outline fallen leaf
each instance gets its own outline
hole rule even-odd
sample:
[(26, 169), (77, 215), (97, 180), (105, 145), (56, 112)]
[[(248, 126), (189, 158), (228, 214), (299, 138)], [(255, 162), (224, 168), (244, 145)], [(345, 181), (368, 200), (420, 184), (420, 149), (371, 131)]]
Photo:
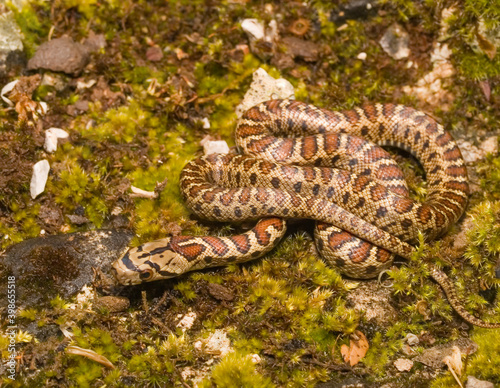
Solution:
[(368, 341), (365, 335), (361, 331), (356, 330), (351, 336), (349, 346), (345, 345), (341, 345), (341, 353), (343, 357), (345, 362), (349, 362), (351, 367), (355, 365), (365, 356), (367, 351), (369, 347)]
[(99, 354), (92, 350), (83, 348), (76, 346), (68, 346), (65, 350), (67, 354), (80, 355), (95, 361), (111, 369), (115, 368), (113, 364), (105, 357)]
[(350, 358), (350, 349), (348, 345), (343, 344), (340, 350), (342, 355), (345, 362), (349, 362)]
[(479, 82), (479, 85), (487, 101), (490, 101), (491, 92), (491, 88), (489, 83), (488, 80), (484, 80)]

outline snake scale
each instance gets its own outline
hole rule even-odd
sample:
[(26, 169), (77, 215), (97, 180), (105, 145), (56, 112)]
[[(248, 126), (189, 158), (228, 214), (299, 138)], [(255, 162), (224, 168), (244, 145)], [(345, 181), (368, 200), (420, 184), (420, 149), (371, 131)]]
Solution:
[[(293, 100), (270, 100), (250, 109), (241, 117), (236, 130), (236, 143), (242, 154), (214, 154), (200, 157), (185, 165), (180, 178), (181, 191), (189, 208), (200, 218), (218, 221), (258, 220), (256, 226), (244, 233), (227, 237), (205, 236), (177, 236), (146, 243), (130, 250), (113, 264), (119, 282), (126, 285), (174, 277), (193, 270), (247, 261), (261, 256), (273, 248), (286, 233), (286, 219), (304, 218), (316, 220), (315, 239), (318, 251), (325, 260), (346, 275), (356, 278), (372, 278), (391, 265), (395, 254), (409, 259), (415, 250), (414, 246), (420, 231), (430, 240), (439, 236), (458, 220), (466, 207), (469, 189), (466, 168), (459, 149), (450, 135), (441, 125), (423, 112), (402, 105), (386, 104), (368, 105), (350, 110), (334, 112)], [(416, 157), (424, 167), (427, 183), (427, 195), (424, 203), (411, 199), (401, 170), (387, 152), (379, 146), (401, 147)], [(442, 271), (430, 263), (430, 274), (443, 289), (454, 310), (467, 321), (480, 327), (497, 328), (500, 324), (484, 322), (467, 312), (460, 303), (454, 287)]]

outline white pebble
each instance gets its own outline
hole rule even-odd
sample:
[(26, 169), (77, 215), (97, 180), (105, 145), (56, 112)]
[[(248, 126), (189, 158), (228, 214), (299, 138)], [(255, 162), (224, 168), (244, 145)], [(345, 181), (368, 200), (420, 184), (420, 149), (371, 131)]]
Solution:
[(33, 174), (31, 179), (30, 188), (30, 193), (32, 198), (35, 199), (39, 194), (43, 193), (47, 181), (50, 168), (49, 162), (46, 160), (42, 160), (38, 162), (33, 166)]
[(411, 346), (416, 345), (419, 343), (419, 338), (415, 334), (409, 333), (408, 333), (405, 338), (406, 342)]
[(204, 351), (205, 353), (210, 354), (217, 356), (223, 357), (231, 351), (231, 344), (229, 339), (226, 333), (222, 330), (218, 329), (208, 337), (205, 342)]
[(226, 142), (227, 141), (221, 140), (219, 141), (207, 141), (203, 143), (204, 153), (206, 155), (217, 153), (220, 154), (227, 154), (229, 151), (229, 147)]
[(479, 148), (483, 150), (486, 153), (498, 154), (498, 137), (496, 136), (492, 136), (487, 139), (479, 144)]
[(15, 80), (5, 85), (2, 89), (0, 93), (1, 98), (10, 106), (12, 107), (15, 105), (14, 104), (11, 100), (4, 96), (13, 90), (15, 86), (19, 81), (20, 80)]
[(362, 52), (358, 54), (357, 59), (362, 60), (362, 61), (366, 60), (367, 56), (368, 55), (364, 52)]
[(260, 68), (253, 73), (253, 79), (249, 89), (246, 93), (242, 101), (236, 108), (236, 114), (239, 119), (245, 111), (262, 102), (272, 99), (294, 99), (294, 89), (292, 84), (287, 80), (282, 78), (276, 79), (270, 76), (264, 69)]
[(182, 317), (182, 318), (176, 326), (177, 327), (181, 328), (183, 332), (188, 329), (190, 329), (193, 325), (198, 315), (194, 312), (188, 312), (187, 314)]
[(69, 137), (69, 134), (65, 131), (59, 128), (55, 128), (53, 127), (48, 129), (47, 129), (45, 133), (45, 138), (44, 149), (48, 152), (55, 152), (57, 149), (58, 139), (64, 139)]
[(393, 363), (397, 370), (401, 372), (407, 372), (411, 370), (413, 366), (413, 361), (406, 359), (399, 358)]
[(251, 354), (251, 359), (254, 364), (257, 364), (261, 362), (262, 361), (260, 356), (257, 354), (253, 354), (252, 356)]
[(209, 119), (205, 117), (200, 121), (202, 121), (203, 129), (209, 129), (211, 127)]
[(249, 37), (250, 40), (258, 40), (264, 38), (265, 34), (265, 29), (263, 24), (261, 23), (256, 19), (246, 19), (241, 22), (241, 26), (242, 28)]

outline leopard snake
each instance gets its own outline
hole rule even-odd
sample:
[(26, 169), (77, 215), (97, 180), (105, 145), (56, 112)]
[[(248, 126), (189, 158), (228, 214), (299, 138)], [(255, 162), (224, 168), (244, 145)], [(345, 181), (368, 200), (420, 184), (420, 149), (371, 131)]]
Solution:
[[(450, 135), (441, 125), (423, 112), (402, 105), (376, 104), (350, 110), (334, 112), (293, 100), (269, 100), (248, 110), (239, 121), (236, 131), (236, 143), (242, 154), (214, 154), (200, 157), (185, 165), (180, 178), (181, 191), (189, 208), (200, 218), (218, 221), (260, 220), (252, 229), (244, 233), (228, 237), (204, 236), (177, 236), (146, 243), (130, 250), (113, 264), (118, 282), (127, 285), (175, 277), (189, 271), (252, 260), (271, 250), (286, 233), (286, 219), (305, 218), (316, 220), (315, 237), (317, 249), (325, 261), (336, 267), (344, 274), (354, 278), (372, 278), (391, 265), (396, 254), (409, 260), (415, 250), (414, 246), (420, 231), (430, 240), (444, 233), (462, 214), (466, 206), (469, 188), (465, 164), (459, 149)], [(381, 145), (400, 147), (414, 155), (424, 167), (427, 183), (427, 195), (424, 203), (411, 199), (401, 170)], [(468, 322), (481, 327), (498, 328), (500, 324), (482, 321), (464, 309), (451, 282), (444, 273), (433, 264), (429, 264), (430, 275), (443, 289), (454, 310)]]

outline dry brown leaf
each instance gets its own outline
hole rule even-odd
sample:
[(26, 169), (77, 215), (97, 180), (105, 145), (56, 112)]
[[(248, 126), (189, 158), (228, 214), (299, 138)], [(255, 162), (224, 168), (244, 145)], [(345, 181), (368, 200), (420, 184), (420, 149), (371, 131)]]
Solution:
[(105, 357), (99, 354), (92, 350), (83, 348), (76, 346), (71, 345), (66, 348), (66, 353), (69, 354), (84, 356), (85, 357), (95, 361), (111, 369), (115, 368), (113, 364)]
[(365, 335), (360, 331), (356, 330), (351, 336), (349, 348), (346, 344), (341, 346), (341, 353), (343, 357), (345, 362), (349, 362), (351, 367), (355, 365), (365, 356), (367, 351), (369, 348), (369, 344), (367, 339)]
[(349, 362), (350, 358), (350, 347), (344, 344), (341, 347), (340, 351), (342, 355), (345, 362)]
[(491, 92), (491, 88), (488, 80), (484, 80), (479, 82), (479, 85), (487, 101), (490, 101)]

